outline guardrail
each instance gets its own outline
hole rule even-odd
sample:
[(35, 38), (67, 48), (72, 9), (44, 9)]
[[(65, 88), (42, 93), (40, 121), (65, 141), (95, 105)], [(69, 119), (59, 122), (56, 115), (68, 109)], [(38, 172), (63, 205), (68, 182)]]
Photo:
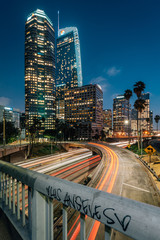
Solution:
[[(156, 240), (159, 239), (160, 208), (156, 207), (111, 194), (92, 188), (54, 177), (48, 176), (1, 161), (0, 162), (0, 206), (19, 233), (23, 239), (42, 240), (40, 239), (50, 240), (54, 238), (53, 225), (53, 199), (55, 199), (63, 204), (63, 239), (67, 240), (67, 207), (70, 207), (80, 212), (80, 216), (81, 228), (80, 232), (81, 240), (85, 238), (85, 215), (97, 220), (105, 225), (105, 239), (110, 239), (110, 233), (112, 228), (134, 239)], [(28, 205), (28, 211), (26, 215), (25, 211), (25, 206)], [(26, 189), (28, 189), (27, 199), (25, 196)], [(20, 200), (22, 197), (22, 203)]]

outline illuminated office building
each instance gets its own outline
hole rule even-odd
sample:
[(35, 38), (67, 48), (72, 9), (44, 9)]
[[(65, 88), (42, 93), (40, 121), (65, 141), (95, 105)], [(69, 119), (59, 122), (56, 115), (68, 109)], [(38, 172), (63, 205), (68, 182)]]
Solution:
[(71, 126), (75, 126), (77, 133), (77, 139), (90, 139), (96, 135), (97, 134), (101, 135), (100, 134), (103, 127), (103, 94), (102, 90), (100, 86), (96, 84), (94, 85), (90, 84), (85, 86), (80, 87), (66, 90), (64, 94), (65, 112), (65, 121)]
[[(124, 95), (120, 95), (113, 99), (113, 133), (116, 135), (123, 136), (128, 134), (128, 128), (130, 128), (130, 120), (128, 124), (128, 102), (125, 98)], [(130, 109), (129, 110), (130, 112)], [(130, 113), (129, 114), (130, 116)]]
[(103, 110), (103, 129), (106, 133), (108, 135), (112, 135), (112, 110), (110, 109), (107, 109)]
[(61, 29), (58, 31), (57, 46), (57, 63), (56, 68), (57, 66), (56, 87), (59, 88), (64, 88), (62, 87), (71, 88), (78, 87), (82, 86), (82, 73), (81, 64), (80, 45), (77, 27), (66, 27), (68, 28)]
[(31, 124), (32, 125), (34, 116), (38, 119), (45, 119), (43, 125), (43, 129), (53, 129), (55, 124), (55, 34), (53, 26), (51, 21), (43, 11), (38, 9), (29, 15), (26, 22), (25, 27), (25, 104), (26, 126), (27, 130)]
[[(150, 95), (149, 93), (145, 93), (141, 95), (141, 97), (144, 101), (145, 99), (145, 107), (140, 114), (139, 112), (138, 115), (138, 120), (139, 118), (138, 125), (139, 125), (138, 128), (139, 130), (141, 125), (141, 129), (143, 133), (144, 134), (150, 134), (152, 132), (153, 128), (153, 113), (154, 112), (150, 111)], [(133, 131), (135, 136), (137, 133), (137, 110), (134, 109), (133, 108), (131, 117), (132, 117), (131, 123), (132, 133)]]
[(138, 113), (138, 117), (140, 121), (139, 122), (139, 128), (140, 130), (140, 125), (141, 123), (141, 128), (143, 132), (147, 132), (145, 131), (149, 132), (149, 127), (150, 123), (149, 125), (150, 119), (150, 97), (149, 93), (145, 93), (141, 96), (145, 101), (145, 107), (142, 111), (142, 113)]
[(104, 127), (106, 127), (112, 129), (112, 110), (110, 109), (107, 109), (103, 110), (103, 123)]
[(4, 121), (3, 120), (3, 117), (5, 117), (5, 121), (8, 122), (12, 122), (14, 126), (14, 127), (19, 129), (20, 127), (20, 117), (21, 115), (20, 111), (18, 111), (13, 108), (9, 107), (7, 107), (0, 105), (0, 122)]
[(57, 48), (57, 55), (56, 76), (56, 117), (60, 119), (64, 119), (64, 90), (69, 89), (82, 86), (82, 73), (81, 62), (80, 45), (78, 33), (78, 31), (76, 27), (66, 27), (68, 28), (61, 29), (58, 31)]

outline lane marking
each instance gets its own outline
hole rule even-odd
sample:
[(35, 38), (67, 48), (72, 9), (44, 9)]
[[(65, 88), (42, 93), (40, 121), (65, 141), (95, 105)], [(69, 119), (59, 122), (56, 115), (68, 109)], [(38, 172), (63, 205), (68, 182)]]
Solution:
[(142, 191), (150, 193), (150, 191), (137, 187), (126, 183), (124, 183), (122, 184), (136, 189)]

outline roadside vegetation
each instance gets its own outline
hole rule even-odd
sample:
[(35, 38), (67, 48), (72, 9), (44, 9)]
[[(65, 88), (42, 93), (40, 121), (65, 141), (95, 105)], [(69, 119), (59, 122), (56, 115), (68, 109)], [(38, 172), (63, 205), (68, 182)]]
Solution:
[(32, 151), (30, 157), (31, 158), (39, 157), (47, 155), (53, 154), (57, 152), (63, 152), (63, 148), (62, 150), (59, 145), (52, 145), (49, 143), (35, 143), (32, 149)]
[[(127, 149), (135, 153), (136, 154), (141, 155), (141, 149), (138, 149), (138, 144), (137, 143), (132, 145), (131, 146), (126, 148)], [(142, 148), (142, 155), (146, 155), (146, 152), (143, 150), (147, 147), (143, 147), (145, 148)]]
[[(11, 143), (17, 140), (18, 137), (20, 133), (18, 129), (19, 128), (15, 128), (13, 123), (11, 122), (9, 122), (5, 121), (5, 138), (6, 144)], [(0, 122), (0, 144), (3, 144), (3, 122)]]

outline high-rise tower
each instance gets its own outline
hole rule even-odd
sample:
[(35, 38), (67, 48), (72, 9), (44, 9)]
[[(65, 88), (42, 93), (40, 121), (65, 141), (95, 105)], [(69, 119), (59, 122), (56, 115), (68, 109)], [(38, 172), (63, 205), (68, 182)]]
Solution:
[(78, 31), (76, 27), (66, 27), (68, 28), (61, 29), (58, 31), (57, 48), (57, 66), (56, 87), (59, 88), (59, 86), (62, 90), (64, 86), (66, 88), (71, 88), (78, 87), (82, 86), (82, 75), (81, 62), (80, 45), (79, 40)]
[(43, 119), (43, 131), (47, 129), (53, 129), (55, 120), (55, 32), (51, 20), (47, 16), (44, 11), (38, 9), (30, 14), (27, 19), (25, 26), (25, 103), (26, 125), (27, 131), (32, 124), (34, 116), (38, 119)]
[[(80, 45), (78, 33), (78, 31), (76, 27), (69, 27), (62, 29), (59, 30), (59, 18), (58, 19), (58, 30), (57, 47), (57, 51), (56, 72), (56, 117), (62, 119), (64, 119), (64, 94), (65, 90), (70, 89), (77, 87), (81, 87), (82, 85), (82, 73), (81, 62)], [(58, 17), (59, 17), (59, 13), (58, 12)]]

